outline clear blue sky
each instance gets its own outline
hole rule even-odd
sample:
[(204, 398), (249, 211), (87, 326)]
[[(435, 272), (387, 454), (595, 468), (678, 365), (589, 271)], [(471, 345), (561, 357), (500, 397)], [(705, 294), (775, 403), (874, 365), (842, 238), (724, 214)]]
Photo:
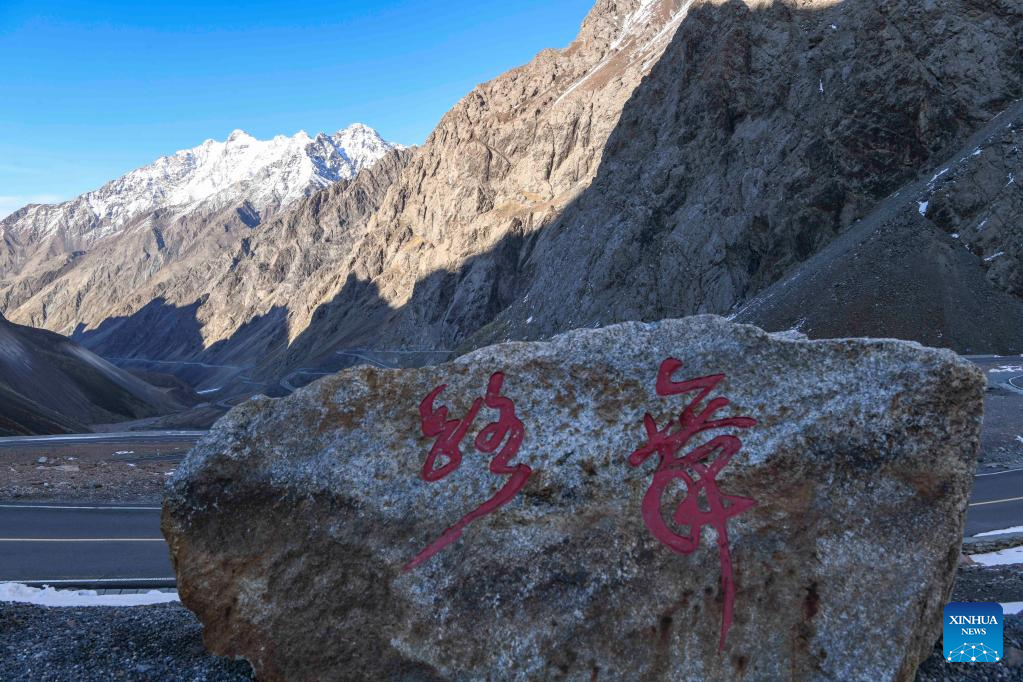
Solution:
[(97, 0), (0, 0), (0, 216), (31, 200), (50, 201), (70, 198), (164, 155), (211, 138), (223, 139), (236, 127), (263, 139), (282, 133), (334, 131), (356, 120), (377, 128), (385, 138), (409, 144), (422, 142), (444, 113), (474, 86), (528, 60), (542, 48), (568, 45), (594, 0), (368, 0), (363, 2), (176, 0), (172, 2)]

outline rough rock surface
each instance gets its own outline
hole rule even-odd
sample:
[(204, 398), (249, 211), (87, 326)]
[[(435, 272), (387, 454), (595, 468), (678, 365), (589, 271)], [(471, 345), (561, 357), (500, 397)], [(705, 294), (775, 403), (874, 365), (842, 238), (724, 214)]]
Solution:
[[(231, 411), (178, 467), (165, 499), (163, 523), (177, 571), (180, 597), (203, 621), (205, 642), (215, 654), (247, 657), (262, 679), (653, 679), (909, 679), (931, 651), (958, 564), (965, 510), (976, 462), (985, 378), (979, 371), (949, 352), (886, 340), (805, 341), (706, 316), (571, 332), (545, 342), (503, 344), (483, 349), (441, 366), (404, 370), (352, 369), (315, 383), (282, 400), (254, 399)], [(643, 415), (665, 430), (693, 402), (690, 416), (702, 414), (718, 396), (732, 401), (707, 418), (732, 419), (667, 452), (643, 451), (649, 436)], [(488, 405), (502, 407), (496, 393), (512, 401), (525, 433), (519, 449), (514, 427), (505, 443), (500, 410), (487, 407), (465, 428), (460, 468), (443, 455), (427, 458), (455, 425), (489, 389)], [(672, 381), (727, 375), (707, 396), (673, 394), (671, 381), (656, 383), (663, 361), (674, 356), (683, 362)], [(469, 514), (491, 496), (504, 505), (477, 519)], [(711, 464), (690, 453), (713, 440)], [(432, 405), (423, 400), (443, 384)]]
[(772, 330), (797, 329), (812, 337), (885, 336), (913, 339), (934, 347), (951, 347), (965, 354), (993, 353), (1012, 354), (1023, 352), (1023, 291), (1020, 272), (1021, 218), (1023, 214), (1023, 186), (1015, 178), (1023, 176), (1019, 128), (1023, 126), (1023, 101), (1019, 101), (988, 123), (953, 154), (875, 206), (870, 213), (812, 257), (792, 269), (779, 281), (739, 308), (734, 319)]

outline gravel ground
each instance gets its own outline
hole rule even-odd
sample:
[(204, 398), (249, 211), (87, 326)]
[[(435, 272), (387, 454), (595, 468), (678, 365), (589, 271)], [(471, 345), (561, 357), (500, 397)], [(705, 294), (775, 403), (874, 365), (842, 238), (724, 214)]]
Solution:
[(177, 604), (131, 607), (48, 608), (22, 604), (2, 603), (0, 607), (0, 680), (7, 682), (105, 682), (113, 680), (152, 681), (223, 682), (252, 679), (250, 666), (244, 661), (231, 661), (210, 655), (202, 646), (200, 624), (188, 610)]
[[(132, 607), (48, 608), (19, 604), (0, 604), (0, 680), (7, 682), (105, 682), (109, 680), (130, 680), (142, 682), (232, 682), (253, 679), (247, 662), (219, 658), (206, 652), (201, 642), (201, 626), (190, 612), (178, 604)], [(1006, 659), (999, 663), (978, 665), (946, 663), (942, 657), (940, 640), (935, 644), (934, 653), (920, 668), (916, 682), (943, 682), (983, 680), (1023, 680), (1023, 617), (1016, 615), (1005, 618)]]
[(0, 463), (0, 499), (19, 502), (66, 501), (72, 500), (78, 502), (159, 503), (167, 477), (177, 464), (175, 461), (142, 461), (130, 462), (111, 460), (94, 460), (78, 457), (46, 458), (44, 462), (20, 463)]
[(948, 663), (943, 659), (940, 639), (936, 642), (932, 656), (925, 661), (918, 670), (916, 682), (966, 682), (996, 680), (1023, 680), (1023, 617), (1017, 615), (1004, 618), (1004, 634), (1005, 658), (997, 663), (972, 664), (968, 663)]
[(115, 442), (0, 441), (0, 501), (30, 502), (160, 503), (167, 477), (194, 444), (195, 437), (168, 437), (157, 440), (124, 438)]
[(1010, 565), (986, 567), (982, 566), (960, 566), (952, 596), (952, 601), (967, 601), (1018, 602), (1023, 601), (1023, 564)]

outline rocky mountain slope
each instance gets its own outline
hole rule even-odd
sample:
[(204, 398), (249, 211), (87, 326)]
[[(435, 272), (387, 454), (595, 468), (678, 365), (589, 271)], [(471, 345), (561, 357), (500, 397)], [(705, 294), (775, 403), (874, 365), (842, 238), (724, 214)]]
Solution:
[(119, 369), (67, 339), (54, 333), (13, 324), (0, 316), (0, 436), (41, 434), (88, 431), (88, 424), (122, 421), (178, 411), (184, 406), (172, 396)]
[[(531, 62), (475, 89), (446, 115), (421, 149), (392, 154), (369, 172), (308, 198), (225, 247), (191, 254), (142, 283), (118, 290), (100, 316), (83, 317), (77, 298), (95, 295), (96, 280), (16, 308), (15, 318), (65, 329), (81, 323), (76, 339), (107, 355), (189, 359), (237, 367), (242, 376), (278, 377), (297, 368), (336, 364), (335, 351), (354, 348), (450, 349), (510, 338), (536, 338), (574, 327), (735, 310), (870, 214), (879, 203), (940, 163), (1023, 93), (1023, 8), (1015, 0), (926, 2), (911, 0), (798, 0), (770, 2), (687, 0), (598, 0), (570, 47), (542, 52)], [(962, 300), (994, 307), (988, 290), (1010, 295), (1018, 252), (1009, 247), (1015, 227), (988, 233), (979, 251), (962, 250), (949, 268), (981, 267), (994, 274), (970, 279)], [(973, 336), (934, 320), (937, 344), (990, 352), (1009, 342)], [(966, 195), (933, 217), (952, 226), (986, 213), (1012, 211), (1014, 204), (970, 204)], [(918, 253), (919, 231), (904, 235), (907, 254)], [(899, 268), (900, 261), (880, 259), (870, 267)], [(166, 339), (154, 338), (152, 328), (173, 330)], [(898, 333), (916, 339), (913, 324)]]
[(68, 334), (80, 323), (89, 324), (107, 318), (108, 308), (165, 268), (194, 252), (222, 253), (262, 221), (302, 199), (343, 179), (351, 178), (395, 147), (366, 125), (355, 124), (330, 136), (321, 133), (312, 139), (305, 132), (261, 141), (237, 129), (223, 142), (208, 140), (196, 148), (180, 151), (119, 178), (98, 189), (61, 204), (27, 206), (0, 222), (0, 306), (13, 319)]
[(1014, 178), (1023, 176), (1020, 130), (1023, 125), (1023, 104), (1020, 100), (985, 126), (949, 159), (877, 205), (869, 215), (778, 281), (741, 306), (734, 318), (773, 330), (794, 329), (815, 337), (854, 336), (892, 336), (913, 339), (932, 346), (952, 345), (963, 353), (1023, 353), (1023, 287), (1020, 273), (1023, 219), (1023, 191)]
[[(938, 163), (1023, 93), (1023, 9), (1018, 3), (817, 1), (781, 3), (597, 3), (577, 43), (478, 88), (445, 118), (385, 199), (356, 255), (352, 282), (335, 296), (289, 350), (298, 363), (326, 346), (403, 344), (413, 348), (469, 346), (507, 338), (536, 338), (574, 327), (732, 310), (812, 255), (871, 211), (876, 204)], [(611, 25), (613, 37), (582, 75), (561, 80), (565, 62), (598, 45), (591, 28)], [(999, 351), (1005, 344), (955, 333), (937, 322), (937, 345)], [(998, 308), (985, 280), (962, 298)], [(377, 314), (369, 329), (354, 322), (370, 319), (367, 310)], [(899, 262), (876, 260), (876, 268), (899, 267)], [(974, 266), (990, 255), (972, 254)]]
[[(530, 279), (482, 339), (521, 334), (542, 335), (565, 328), (729, 310), (792, 269), (868, 213), (875, 204), (960, 147), (966, 137), (1023, 94), (1023, 8), (1016, 2), (845, 2), (699, 4), (682, 23), (665, 55), (635, 92), (609, 141), (594, 185), (537, 237), (531, 255), (520, 264)], [(946, 336), (940, 345), (959, 346), (963, 340)], [(874, 261), (870, 267), (900, 266), (890, 261)]]

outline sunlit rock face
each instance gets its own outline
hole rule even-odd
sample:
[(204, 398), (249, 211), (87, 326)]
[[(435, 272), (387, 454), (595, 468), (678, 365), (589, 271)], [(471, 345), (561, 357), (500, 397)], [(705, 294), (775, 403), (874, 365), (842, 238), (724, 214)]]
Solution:
[(283, 399), (252, 399), (227, 415), (177, 469), (164, 504), (163, 528), (171, 547), (181, 599), (203, 621), (206, 645), (217, 654), (247, 657), (261, 679), (664, 679), (910, 679), (940, 633), (941, 612), (952, 586), (978, 445), (985, 377), (954, 354), (904, 342), (872, 340), (813, 341), (772, 335), (711, 316), (570, 332), (548, 341), (491, 346), (436, 367), (398, 370), (350, 369)]

